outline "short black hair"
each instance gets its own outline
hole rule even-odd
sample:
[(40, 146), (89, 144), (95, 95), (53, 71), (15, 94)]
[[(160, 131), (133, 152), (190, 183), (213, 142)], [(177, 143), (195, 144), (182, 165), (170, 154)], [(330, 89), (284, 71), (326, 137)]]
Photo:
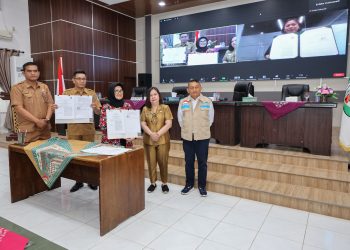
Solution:
[(195, 82), (201, 85), (200, 81), (199, 81), (196, 79), (190, 79), (188, 83), (189, 86), (189, 83), (194, 82)]
[(187, 34), (185, 35), (189, 36), (189, 33), (187, 32), (183, 32), (179, 34), (180, 38), (182, 34)]
[(73, 78), (78, 74), (84, 74), (86, 76), (87, 75), (85, 71), (83, 70), (76, 70), (75, 72), (74, 70), (73, 77)]
[(36, 66), (39, 71), (39, 67), (37, 63), (33, 62), (28, 62), (24, 64), (23, 63), (22, 69), (23, 73), (25, 71), (27, 66)]

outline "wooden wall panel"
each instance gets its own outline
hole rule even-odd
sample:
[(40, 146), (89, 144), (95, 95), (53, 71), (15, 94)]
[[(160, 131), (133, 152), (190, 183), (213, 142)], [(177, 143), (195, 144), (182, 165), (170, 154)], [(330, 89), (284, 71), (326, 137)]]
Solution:
[(53, 72), (53, 63), (52, 65), (53, 60), (53, 56), (52, 52), (47, 52), (49, 53), (44, 53), (36, 54), (32, 55), (33, 59), (33, 61), (38, 63), (40, 72), (40, 76), (39, 80), (41, 81), (45, 81), (54, 79)]
[(92, 27), (92, 5), (91, 3), (84, 0), (51, 0), (52, 8), (52, 21), (61, 19), (89, 27)]
[(135, 62), (136, 60), (136, 42), (131, 40), (120, 37), (119, 38), (119, 58), (122, 60), (130, 61)]
[(52, 42), (51, 25), (52, 24), (48, 23), (46, 24), (45, 24), (33, 27), (30, 28), (31, 46), (31, 53), (35, 53), (52, 51)]
[[(93, 56), (81, 54), (70, 52), (55, 52), (55, 57), (53, 61), (58, 62), (59, 57), (62, 56), (64, 77), (67, 79), (72, 79), (72, 78), (74, 71), (79, 70), (83, 70), (87, 73), (87, 77), (88, 81), (94, 81), (93, 62)], [(57, 70), (54, 71), (57, 72)]]
[[(39, 63), (41, 74), (41, 79), (47, 81), (56, 82), (58, 57), (63, 56), (63, 67), (66, 86), (68, 88), (73, 86), (71, 80), (73, 72), (77, 69), (84, 69), (87, 73), (90, 88), (95, 88), (96, 92), (101, 92), (103, 96), (107, 96), (107, 90), (108, 82), (116, 82), (120, 81), (125, 82), (132, 86), (136, 86), (136, 52), (135, 29), (135, 20), (99, 6), (85, 0), (29, 0), (29, 13), (31, 24), (36, 26), (30, 27), (32, 51), (34, 60)], [(52, 9), (52, 18), (51, 16), (50, 9)], [(122, 72), (118, 73), (121, 68)], [(54, 51), (49, 53), (46, 51)]]
[(130, 82), (134, 77), (135, 79), (135, 84), (136, 82), (136, 63), (131, 62), (119, 61), (119, 81), (124, 82)]
[(49, 22), (51, 21), (50, 2), (50, 0), (30, 0), (28, 1), (29, 15), (29, 25), (31, 26)]
[(107, 9), (99, 6), (94, 6), (93, 9), (93, 15), (94, 21), (93, 25), (95, 29), (107, 32), (114, 34), (118, 34), (118, 14)]
[(53, 23), (53, 50), (68, 50), (73, 51), (90, 54), (93, 54), (92, 31), (91, 29), (76, 25), (62, 21), (58, 21)]
[(108, 57), (118, 59), (118, 36), (113, 35), (106, 33), (94, 30), (93, 32), (94, 50), (94, 54), (96, 55)]
[(135, 19), (119, 14), (118, 15), (118, 34), (121, 36), (135, 40), (136, 38), (136, 31), (135, 27), (136, 27)]
[(95, 69), (95, 81), (112, 82), (117, 82), (119, 78), (118, 71), (118, 60), (109, 59), (105, 58), (95, 57), (94, 61)]

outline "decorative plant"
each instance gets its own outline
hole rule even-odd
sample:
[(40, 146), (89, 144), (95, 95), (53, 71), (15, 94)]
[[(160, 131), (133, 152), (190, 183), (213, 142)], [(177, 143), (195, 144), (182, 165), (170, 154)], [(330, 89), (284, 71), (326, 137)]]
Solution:
[(338, 99), (337, 95), (332, 88), (328, 87), (327, 84), (323, 84), (321, 87), (321, 85), (316, 88), (316, 95), (321, 97), (322, 98), (329, 98)]

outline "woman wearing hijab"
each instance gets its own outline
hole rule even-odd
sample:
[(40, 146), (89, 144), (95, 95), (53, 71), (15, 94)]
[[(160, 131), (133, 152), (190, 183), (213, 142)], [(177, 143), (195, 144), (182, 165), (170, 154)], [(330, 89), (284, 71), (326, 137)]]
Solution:
[(108, 97), (109, 103), (103, 105), (101, 112), (99, 126), (102, 132), (101, 144), (102, 143), (115, 145), (117, 146), (132, 147), (132, 140), (126, 139), (108, 139), (107, 136), (107, 123), (106, 112), (107, 110), (120, 109), (133, 109), (133, 107), (131, 103), (125, 101), (124, 98), (124, 91), (123, 84), (119, 83), (114, 83), (109, 86), (108, 93)]
[(196, 44), (197, 50), (196, 48), (196, 53), (202, 53), (211, 52), (208, 49), (208, 39), (205, 37), (201, 37), (197, 40)]

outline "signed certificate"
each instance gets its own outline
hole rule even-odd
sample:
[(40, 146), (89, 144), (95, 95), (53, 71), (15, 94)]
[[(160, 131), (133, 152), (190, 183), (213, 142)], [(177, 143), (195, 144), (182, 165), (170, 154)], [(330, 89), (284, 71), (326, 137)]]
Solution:
[(93, 123), (93, 111), (91, 106), (92, 102), (92, 96), (80, 96), (74, 95), (70, 96), (66, 95), (55, 95), (55, 103), (58, 107), (55, 112), (55, 124), (76, 123)]
[(136, 137), (141, 133), (140, 118), (140, 110), (129, 110), (115, 109), (113, 110), (107, 110), (106, 114), (107, 120), (107, 138), (109, 139), (132, 138)]

